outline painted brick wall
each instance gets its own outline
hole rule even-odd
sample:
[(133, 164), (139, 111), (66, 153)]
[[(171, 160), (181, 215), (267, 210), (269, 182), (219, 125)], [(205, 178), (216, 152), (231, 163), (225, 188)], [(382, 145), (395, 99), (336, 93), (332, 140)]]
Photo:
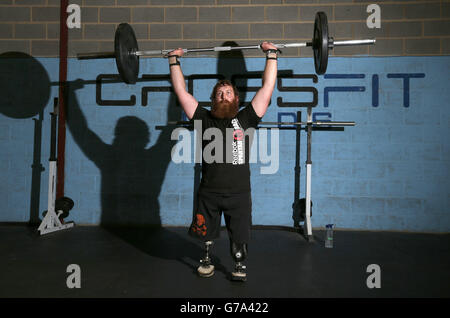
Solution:
[[(282, 43), (297, 42), (305, 42), (312, 38), (314, 16), (317, 11), (327, 12), (329, 23), (330, 35), (342, 40), (364, 38), (377, 38), (377, 46), (345, 47), (336, 48), (331, 54), (338, 56), (361, 55), (390, 56), (415, 55), (445, 55), (449, 53), (448, 41), (450, 34), (450, 3), (444, 0), (438, 1), (381, 1), (343, 0), (339, 1), (317, 0), (302, 1), (288, 0), (189, 0), (167, 1), (148, 0), (134, 1), (108, 0), (103, 1), (89, 0), (73, 0), (68, 3), (80, 4), (82, 28), (69, 30), (69, 56), (75, 56), (77, 52), (113, 51), (114, 29), (122, 22), (130, 23), (134, 27), (141, 49), (163, 49), (180, 47), (202, 47), (219, 46), (229, 39), (240, 45), (254, 44), (266, 40)], [(25, 52), (36, 57), (58, 57), (59, 10), (59, 0), (39, 0), (33, 1), (7, 0), (0, 3), (0, 53), (13, 50)], [(367, 16), (366, 7), (373, 2), (381, 6), (381, 29), (368, 29), (366, 23)], [(311, 56), (312, 52), (309, 48), (285, 49), (284, 56)], [(246, 51), (244, 56), (261, 56), (258, 51)], [(201, 53), (205, 57), (216, 53)]]
[[(448, 97), (446, 86), (448, 75), (443, 69), (450, 64), (449, 57), (409, 57), (361, 58), (332, 58), (329, 71), (315, 83), (308, 79), (283, 79), (283, 86), (314, 87), (318, 93), (318, 104), (313, 111), (321, 119), (354, 121), (358, 124), (341, 132), (313, 132), (312, 158), (313, 164), (312, 174), (313, 226), (318, 227), (334, 222), (340, 228), (440, 232), (445, 232), (450, 230), (449, 191), (450, 154), (446, 136), (450, 133), (449, 110), (442, 107)], [(144, 87), (169, 86), (167, 79), (127, 86), (120, 84), (104, 85), (104, 98), (128, 100), (131, 95), (136, 95), (136, 106), (129, 107), (97, 106), (94, 99), (94, 88), (87, 86), (76, 92), (76, 100), (90, 127), (106, 144), (115, 145), (113, 131), (119, 119), (125, 116), (137, 116), (149, 126), (150, 138), (147, 150), (155, 147), (159, 150), (145, 161), (145, 169), (140, 173), (133, 190), (160, 194), (152, 199), (160, 204), (152, 210), (163, 224), (186, 225), (190, 223), (193, 201), (195, 169), (193, 162), (176, 164), (168, 158), (174, 144), (169, 144), (168, 131), (156, 128), (180, 114), (174, 103), (174, 96), (167, 92), (150, 92), (147, 106), (142, 106), (141, 92)], [(274, 174), (263, 174), (261, 169), (268, 166), (258, 152), (266, 144), (259, 135), (255, 142), (257, 153), (256, 163), (252, 165), (253, 224), (291, 225), (294, 194), (295, 132), (279, 131), (278, 160)], [(75, 136), (87, 129), (77, 124), (69, 137), (67, 145), (72, 151), (67, 168), (73, 172), (67, 175), (67, 191), (83, 204), (80, 208), (80, 221), (98, 223), (111, 213), (98, 198), (104, 198), (105, 178), (110, 178), (110, 173), (96, 167), (86, 156)], [(278, 85), (272, 97), (272, 104), (264, 118), (265, 121), (292, 120), (297, 110), (302, 110), (304, 120), (307, 112), (298, 107), (278, 107), (277, 98), (281, 97), (284, 102), (311, 101), (311, 93), (281, 92)], [(186, 76), (204, 74), (218, 74), (219, 70), (230, 69), (239, 62), (204, 58), (184, 60), (183, 69)], [(72, 60), (70, 76), (90, 78), (98, 74), (98, 70), (111, 66), (111, 62), (82, 64)], [(308, 64), (308, 59), (280, 59), (279, 70), (290, 70), (295, 74), (313, 74), (313, 66)], [(135, 199), (126, 209), (124, 221), (138, 219), (147, 222), (153, 218), (152, 213), (143, 213)], [(143, 74), (167, 74), (167, 65), (163, 59), (143, 61)], [(206, 101), (214, 80), (194, 80), (194, 94), (200, 101)], [(306, 137), (302, 132), (300, 191), (304, 197), (305, 182)], [(261, 72), (264, 59), (247, 58), (244, 66), (248, 72)], [(332, 91), (334, 87), (356, 87), (363, 88), (357, 91)], [(139, 166), (140, 157), (130, 152), (130, 160), (133, 166)], [(247, 80), (247, 86), (260, 86), (260, 79)], [(399, 76), (410, 76), (408, 90)], [(270, 152), (277, 152), (274, 144), (270, 140), (266, 143)], [(339, 74), (354, 75), (354, 78), (340, 78)], [(246, 101), (252, 100), (252, 92), (247, 92)], [(374, 86), (374, 76), (378, 77), (378, 87)], [(188, 133), (192, 140), (188, 143), (193, 147), (193, 133)], [(118, 175), (125, 169), (119, 164)], [(378, 96), (378, 102), (374, 102), (373, 96)], [(161, 173), (166, 176), (158, 180)]]
[[(316, 88), (318, 95), (318, 105), (313, 110), (319, 119), (356, 122), (356, 126), (347, 128), (342, 132), (313, 132), (312, 174), (313, 226), (318, 227), (334, 222), (338, 228), (439, 232), (448, 232), (450, 228), (449, 176), (450, 158), (448, 139), (450, 132), (449, 109), (443, 106), (450, 97), (447, 89), (449, 57), (331, 57), (328, 73), (315, 83), (310, 79), (283, 79), (283, 86)], [(193, 163), (176, 164), (170, 159), (173, 143), (169, 137), (173, 128), (159, 129), (169, 120), (176, 120), (181, 114), (175, 98), (169, 91), (150, 91), (145, 104), (142, 93), (144, 88), (169, 87), (168, 80), (159, 78), (134, 85), (103, 84), (100, 97), (104, 100), (129, 100), (133, 94), (137, 100), (129, 106), (114, 106), (112, 101), (100, 105), (96, 85), (88, 84), (76, 91), (69, 101), (69, 131), (67, 136), (66, 175), (66, 194), (77, 203), (70, 218), (81, 224), (98, 224), (111, 220), (122, 223), (186, 225), (190, 223), (193, 203), (195, 169)], [(46, 210), (50, 121), (49, 114), (52, 104), (51, 100), (42, 113), (32, 118), (18, 119), (0, 115), (0, 142), (1, 146), (0, 221), (28, 221), (31, 213), (41, 213)], [(253, 224), (292, 226), (292, 206), (294, 195), (295, 137), (294, 131), (279, 131), (279, 153), (270, 141), (267, 149), (280, 154), (275, 174), (262, 174), (261, 168), (269, 166), (260, 157), (252, 167)], [(311, 102), (311, 93), (280, 91), (278, 85), (264, 121), (293, 120), (297, 110), (305, 110), (297, 107), (279, 107), (277, 101), (280, 96), (284, 102)], [(223, 70), (230, 72), (243, 71), (234, 68), (243, 61), (201, 58), (183, 60), (183, 69), (187, 77), (200, 74), (213, 75)], [(79, 78), (90, 80), (115, 67), (112, 60), (87, 61), (83, 63), (71, 58), (69, 65), (69, 81)], [(279, 69), (297, 74), (313, 74), (314, 70), (307, 58), (280, 59)], [(141, 75), (167, 76), (168, 66), (165, 59), (144, 59)], [(214, 79), (194, 80), (194, 94), (200, 101), (206, 101)], [(58, 78), (58, 59), (40, 58), (39, 62), (46, 68), (50, 81)], [(302, 132), (300, 195), (304, 196), (306, 135)], [(245, 67), (248, 72), (262, 72), (264, 59), (246, 58)], [(131, 128), (143, 124), (148, 130), (148, 145), (135, 144), (143, 135)], [(128, 118), (131, 134), (116, 133), (117, 125), (122, 118)], [(360, 87), (355, 91), (332, 91), (336, 87)], [(260, 86), (260, 79), (249, 79), (247, 86)], [(409, 89), (405, 87), (404, 76), (409, 76)], [(58, 96), (54, 86), (50, 91), (50, 96)], [(245, 100), (249, 101), (254, 93), (248, 92)], [(354, 78), (339, 78), (341, 74)], [(257, 151), (264, 145), (257, 143)], [(36, 199), (36, 185), (40, 188)], [(379, 85), (374, 85), (376, 75)]]
[[(285, 85), (316, 87), (320, 103), (314, 110), (325, 119), (357, 121), (357, 125), (342, 132), (318, 132), (313, 134), (313, 227), (335, 222), (341, 228), (443, 232), (450, 230), (449, 174), (450, 154), (447, 139), (450, 125), (447, 105), (449, 74), (449, 1), (379, 1), (383, 27), (379, 30), (368, 30), (365, 25), (367, 1), (239, 1), (149, 0), (139, 1), (101, 0), (79, 1), (82, 12), (82, 29), (70, 31), (69, 51), (71, 56), (79, 52), (112, 50), (114, 31), (118, 23), (126, 21), (133, 25), (142, 49), (152, 49), (220, 45), (226, 40), (234, 40), (240, 45), (268, 40), (288, 42), (306, 41), (311, 38), (314, 13), (319, 10), (327, 11), (331, 32), (338, 39), (377, 38), (377, 46), (334, 50), (326, 76), (320, 76), (318, 82), (286, 80)], [(126, 166), (119, 175), (123, 186), (140, 195), (146, 190), (153, 193), (150, 201), (139, 197), (125, 203), (131, 213), (118, 219), (124, 223), (130, 222), (187, 225), (190, 221), (193, 198), (194, 164), (175, 165), (166, 157), (171, 148), (159, 139), (163, 132), (155, 127), (163, 124), (169, 119), (168, 110), (176, 101), (168, 91), (149, 93), (147, 106), (143, 106), (141, 92), (144, 86), (170, 86), (166, 80), (128, 86), (120, 84), (103, 86), (102, 99), (129, 100), (131, 95), (136, 95), (135, 107), (101, 106), (97, 102), (95, 85), (87, 85), (76, 92), (76, 99), (89, 128), (107, 145), (113, 145), (115, 125), (119, 119), (128, 116), (143, 120), (150, 130), (148, 149), (160, 144), (159, 152), (144, 167), (165, 173), (149, 177), (133, 175), (133, 181), (125, 182)], [(0, 114), (0, 222), (11, 221), (25, 222), (46, 209), (47, 202), (49, 138), (52, 98), (57, 95), (57, 86), (51, 86), (46, 109), (32, 118), (16, 119)], [(50, 81), (58, 81), (59, 0), (7, 0), (0, 3), (0, 53), (18, 51), (33, 55), (44, 67)], [(117, 175), (105, 172), (87, 155), (86, 150), (96, 149), (88, 136), (79, 137), (89, 145), (82, 148), (76, 129), (68, 133), (66, 167), (66, 193), (77, 202), (72, 219), (81, 224), (98, 224), (109, 218), (116, 218), (104, 190), (106, 179)], [(261, 162), (252, 166), (252, 182), (254, 194), (254, 223), (291, 225), (294, 173), (294, 133), (281, 130), (279, 171), (274, 175), (260, 175)], [(84, 61), (69, 59), (69, 81), (78, 78), (93, 80), (100, 74), (116, 73), (114, 60)], [(187, 76), (197, 74), (216, 74), (235, 69), (232, 63), (220, 68), (208, 53), (196, 58), (183, 60), (183, 70)], [(279, 59), (280, 70), (289, 70), (297, 74), (314, 74), (310, 51), (293, 49), (283, 51), (291, 59)], [(281, 112), (289, 112), (285, 119), (290, 120), (298, 108), (279, 108), (275, 99), (280, 96), (291, 102), (310, 101), (310, 94), (281, 92), (277, 89), (274, 94), (271, 107), (264, 120), (277, 121)], [(167, 60), (142, 58), (140, 74), (168, 74)], [(263, 63), (260, 53), (247, 50), (245, 64), (248, 72), (261, 72)], [(409, 104), (406, 108), (404, 81), (388, 74), (424, 74), (424, 78), (410, 79)], [(206, 102), (213, 80), (195, 82), (196, 96)], [(18, 81), (17, 94), (32, 81), (39, 83), (43, 79), (35, 74), (27, 74)], [(363, 91), (326, 93), (326, 87), (364, 87)], [(302, 132), (302, 159), (301, 192), (304, 197), (305, 136)], [(335, 79), (336, 74), (358, 74), (355, 79)], [(143, 166), (140, 157), (134, 156), (130, 166)], [(135, 214), (143, 208), (159, 212), (152, 214)], [(83, 133), (82, 119), (74, 126)], [(252, 80), (247, 84), (257, 86), (261, 80)], [(379, 87), (374, 86), (374, 75), (379, 78)], [(108, 156), (99, 156), (105, 161), (108, 169)], [(380, 103), (373, 104), (376, 96)]]

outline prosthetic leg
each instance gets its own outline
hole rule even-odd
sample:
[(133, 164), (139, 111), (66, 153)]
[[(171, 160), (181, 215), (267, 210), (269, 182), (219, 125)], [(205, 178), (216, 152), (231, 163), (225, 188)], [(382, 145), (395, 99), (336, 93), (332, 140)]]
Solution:
[(213, 245), (213, 241), (206, 241), (205, 244), (205, 249), (206, 253), (204, 258), (200, 260), (201, 265), (197, 269), (199, 276), (204, 277), (210, 277), (214, 275), (214, 265), (211, 264), (211, 260), (209, 256), (209, 250), (212, 245)]
[(245, 271), (246, 267), (242, 263), (245, 259), (247, 255), (247, 244), (245, 243), (241, 244), (237, 244), (231, 241), (230, 242), (230, 247), (232, 256), (235, 262), (236, 262), (234, 271), (232, 273), (231, 279), (234, 281), (246, 281), (246, 273)]

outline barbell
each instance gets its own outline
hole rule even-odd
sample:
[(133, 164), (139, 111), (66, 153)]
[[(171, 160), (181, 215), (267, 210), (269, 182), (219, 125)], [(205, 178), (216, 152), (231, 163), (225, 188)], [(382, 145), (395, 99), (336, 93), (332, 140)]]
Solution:
[[(138, 77), (139, 69), (139, 56), (166, 55), (174, 49), (140, 51), (133, 28), (127, 23), (121, 23), (116, 30), (114, 42), (114, 52), (80, 53), (77, 54), (77, 59), (115, 58), (118, 71), (123, 81), (128, 84), (135, 84)], [(337, 46), (371, 45), (376, 43), (376, 39), (337, 41), (328, 35), (328, 23), (326, 14), (323, 12), (317, 12), (315, 17), (313, 37), (312, 42), (273, 44), (279, 49), (301, 47), (312, 47), (314, 54), (315, 72), (320, 75), (326, 72), (328, 61), (329, 50)], [(261, 49), (261, 45), (254, 45), (250, 46), (226, 46), (183, 49), (184, 53), (213, 51), (218, 52), (237, 50), (257, 49)]]

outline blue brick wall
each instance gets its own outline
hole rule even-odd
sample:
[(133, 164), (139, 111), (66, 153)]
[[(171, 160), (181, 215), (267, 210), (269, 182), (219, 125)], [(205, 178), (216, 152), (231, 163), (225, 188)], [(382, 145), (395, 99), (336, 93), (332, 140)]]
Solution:
[[(446, 232), (450, 231), (450, 148), (447, 138), (450, 134), (450, 110), (446, 106), (450, 96), (448, 88), (450, 57), (360, 57), (356, 58), (330, 58), (327, 75), (318, 77), (317, 84), (310, 79), (283, 79), (282, 86), (313, 87), (318, 93), (318, 105), (312, 110), (321, 120), (356, 121), (356, 127), (348, 127), (343, 131), (314, 131), (312, 138), (312, 175), (313, 227), (320, 227), (333, 222), (337, 227), (354, 229)], [(155, 127), (180, 118), (180, 110), (173, 95), (166, 91), (149, 91), (147, 105), (143, 106), (142, 88), (147, 87), (170, 87), (169, 81), (160, 80), (132, 85), (118, 83), (102, 85), (102, 100), (128, 100), (134, 94), (137, 102), (132, 106), (97, 105), (96, 85), (90, 84), (76, 90), (69, 114), (72, 120), (66, 143), (65, 192), (76, 202), (71, 219), (82, 224), (98, 224), (111, 221), (142, 224), (156, 223), (187, 226), (191, 221), (194, 193), (194, 163), (176, 164), (170, 161), (170, 153), (174, 143), (170, 141), (171, 130), (162, 130)], [(30, 217), (35, 126), (36, 118), (14, 119), (0, 114), (0, 178), (0, 221), (28, 221)], [(292, 225), (292, 205), (294, 194), (295, 131), (281, 130), (279, 134), (279, 161), (277, 174), (261, 174), (261, 168), (268, 165), (258, 160), (252, 167), (253, 224)], [(245, 69), (234, 65), (231, 59), (225, 67), (216, 65), (217, 60), (208, 58), (187, 58), (182, 61), (184, 75), (202, 74), (233, 73), (262, 72), (264, 59), (246, 59)], [(284, 102), (308, 102), (312, 100), (312, 93), (279, 91), (276, 87), (265, 121), (292, 120), (298, 110), (302, 110), (302, 120), (306, 118), (306, 108), (276, 106), (280, 96)], [(47, 206), (48, 165), (51, 100), (42, 113), (41, 163), (45, 170), (41, 174), (38, 211), (42, 212)], [(80, 61), (72, 58), (69, 62), (69, 79), (94, 80), (99, 74), (116, 73), (113, 60)], [(114, 133), (118, 120), (125, 117), (129, 118), (128, 130), (143, 122), (148, 129), (149, 139), (146, 146), (133, 146), (133, 141), (143, 136), (137, 131), (131, 136)], [(310, 58), (287, 58), (279, 60), (279, 70), (290, 70), (295, 74), (315, 74)], [(168, 68), (166, 59), (141, 59), (141, 75), (168, 75)], [(200, 101), (207, 101), (215, 80), (194, 80), (194, 94)], [(300, 191), (304, 198), (306, 147), (306, 134), (302, 132)], [(53, 81), (58, 79), (58, 65), (56, 59), (39, 59)], [(260, 79), (248, 80), (248, 86), (260, 86)], [(50, 97), (57, 97), (57, 89), (52, 87)], [(249, 91), (244, 98), (249, 102), (254, 93)], [(259, 151), (258, 137), (253, 149)]]

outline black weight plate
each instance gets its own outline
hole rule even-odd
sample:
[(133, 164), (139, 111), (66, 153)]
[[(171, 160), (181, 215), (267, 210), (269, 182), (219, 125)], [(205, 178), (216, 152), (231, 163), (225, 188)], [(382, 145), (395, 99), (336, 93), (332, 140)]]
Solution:
[(21, 119), (30, 118), (40, 113), (47, 105), (50, 95), (50, 81), (49, 76), (45, 68), (37, 59), (25, 53), (19, 52), (5, 52), (0, 55), (0, 114), (4, 115), (8, 117)]
[[(296, 199), (292, 205), (293, 210), (293, 214), (292, 218), (296, 223), (305, 221), (306, 217), (306, 198), (302, 198), (300, 199)], [(310, 201), (310, 217), (312, 217), (312, 209), (313, 203), (314, 202)]]
[(60, 218), (64, 218), (68, 216), (69, 215), (69, 211), (73, 208), (74, 204), (73, 200), (67, 197), (63, 197), (58, 199), (55, 201), (55, 210), (57, 211), (62, 210), (63, 212), (60, 217)]
[(316, 73), (320, 75), (325, 73), (327, 68), (328, 56), (328, 28), (327, 17), (324, 12), (317, 12), (315, 17), (314, 30), (313, 44), (314, 60)]
[(139, 71), (139, 57), (130, 53), (138, 51), (138, 46), (134, 31), (130, 25), (126, 23), (121, 23), (118, 27), (115, 33), (115, 42), (114, 44), (115, 48), (116, 62), (119, 73), (123, 81), (128, 84), (134, 84), (136, 83)]

